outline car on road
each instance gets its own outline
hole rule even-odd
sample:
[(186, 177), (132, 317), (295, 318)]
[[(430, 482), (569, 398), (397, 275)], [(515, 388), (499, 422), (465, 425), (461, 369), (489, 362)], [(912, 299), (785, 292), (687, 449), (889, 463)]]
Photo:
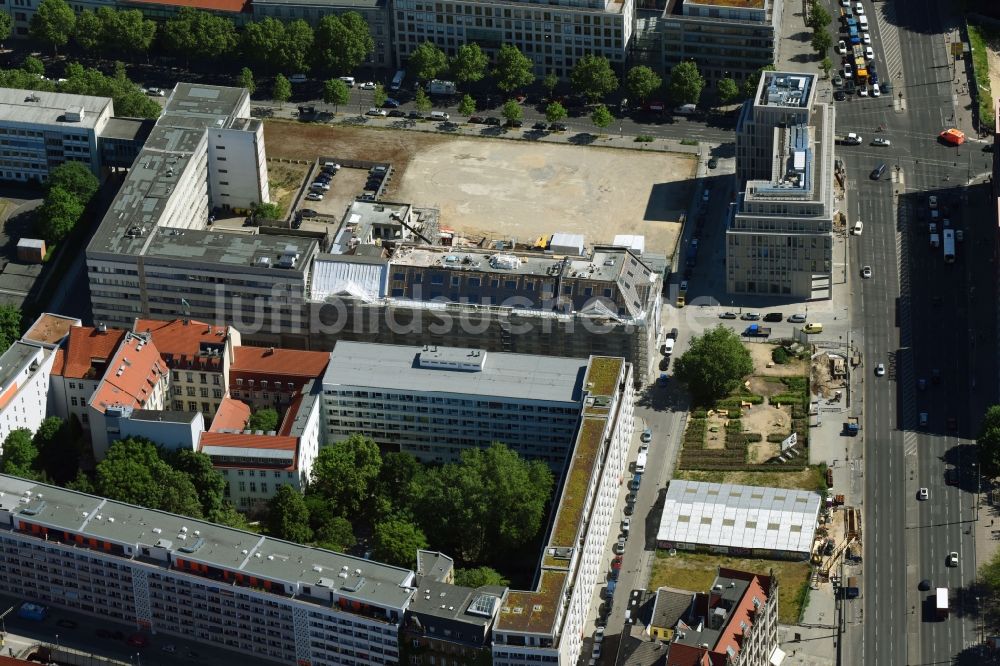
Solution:
[(492, 126), (499, 126), (503, 123), (499, 118), (491, 116), (484, 119), (484, 124)]
[(620, 569), (623, 564), (623, 556), (615, 556), (611, 562), (611, 569)]
[(146, 94), (150, 96), (162, 97), (165, 96), (165, 91), (160, 88), (156, 87), (151, 87), (146, 90)]
[(787, 321), (791, 323), (803, 323), (807, 321), (807, 316), (801, 313), (797, 313), (790, 316)]
[(867, 265), (863, 267), (862, 272), (862, 277), (866, 279), (868, 279), (872, 277), (872, 267)]
[(549, 126), (549, 130), (554, 131), (567, 131), (567, 126), (562, 123), (551, 123)]
[(931, 581), (927, 579), (922, 579), (918, 585), (918, 590), (923, 591), (929, 591), (932, 586)]
[(538, 121), (540, 122), (535, 122), (532, 126), (532, 130), (543, 131), (549, 128), (547, 123), (543, 121)]
[(858, 90), (858, 95), (861, 97), (868, 97), (869, 93), (867, 86), (861, 86)]
[(845, 63), (843, 67), (843, 75), (845, 79), (853, 78), (853, 69), (851, 63)]
[(418, 120), (423, 119), (423, 114), (418, 111), (411, 111), (407, 114), (407, 118), (414, 120)]
[(873, 140), (871, 145), (875, 146), (884, 147), (888, 147), (892, 144), (890, 140), (882, 137), (878, 137)]
[(371, 116), (383, 117), (387, 117), (387, 111), (384, 109), (376, 107), (371, 107), (365, 114)]
[(471, 116), (468, 120), (468, 124), (485, 124), (485, 119), (480, 116)]
[(627, 516), (631, 516), (634, 512), (634, 505), (629, 504), (625, 504), (627, 505), (623, 508), (623, 514)]
[(874, 60), (874, 54), (873, 50), (871, 46), (866, 46), (865, 49), (865, 56), (868, 61)]
[(918, 492), (918, 500), (929, 500), (929, 490), (925, 487), (921, 487)]
[(839, 87), (843, 85), (844, 81), (842, 77), (838, 74), (834, 74), (832, 78), (832, 82), (835, 87)]
[(729, 319), (733, 320), (737, 319), (737, 314), (732, 312), (724, 312), (719, 315), (720, 320), (721, 319)]
[(872, 96), (875, 97), (879, 97), (881, 94), (881, 90), (878, 83), (877, 82), (873, 82), (872, 89)]
[(863, 33), (862, 34), (862, 41), (865, 45), (869, 45), (873, 42), (872, 41), (870, 34), (871, 33), (865, 32)]
[(880, 377), (885, 375), (885, 367), (883, 363), (880, 363), (876, 365), (875, 372), (876, 376)]
[(641, 484), (641, 477), (637, 474), (629, 483), (629, 489), (637, 492)]
[(324, 195), (320, 193), (316, 192), (307, 193), (305, 198), (310, 201), (323, 201)]
[(846, 44), (844, 40), (839, 40), (836, 49), (837, 53), (843, 55), (847, 53), (847, 49)]
[(863, 137), (855, 133), (850, 131), (845, 137), (842, 142), (846, 145), (851, 145), (858, 146), (863, 143)]
[(360, 90), (375, 90), (377, 86), (375, 82), (364, 82), (360, 84)]
[(713, 169), (717, 168), (718, 164), (718, 159), (714, 157), (713, 157), (708, 160), (708, 161), (707, 165), (709, 169)]
[(837, 101), (844, 101), (846, 98), (846, 94), (843, 90), (838, 90), (834, 92), (834, 99)]
[(407, 116), (406, 112), (398, 109), (393, 109), (387, 112), (387, 117), (403, 118)]
[(675, 345), (675, 340), (671, 338), (667, 338), (664, 343), (661, 347), (661, 351), (662, 355), (667, 356), (671, 355), (674, 349)]
[(620, 555), (624, 553), (625, 549), (625, 542), (623, 539), (619, 539), (616, 543), (613, 548), (614, 553)]
[(764, 315), (763, 321), (768, 322), (781, 322), (783, 319), (783, 313), (779, 312), (772, 312)]
[(651, 441), (652, 437), (652, 433), (651, 429), (647, 428), (641, 433), (640, 441), (647, 443)]
[(953, 486), (958, 486), (959, 477), (957, 468), (952, 467), (945, 470), (945, 481), (946, 485)]
[(938, 209), (938, 197), (935, 195), (930, 195), (928, 198), (928, 202), (929, 208), (934, 209)]
[(392, 109), (397, 108), (402, 105), (399, 101), (393, 98), (386, 98), (383, 104), (383, 108), (387, 108)]
[(928, 425), (929, 417), (928, 412), (920, 412), (918, 419), (920, 427), (925, 427)]
[(678, 338), (679, 332), (677, 328), (672, 328), (668, 334), (667, 337), (671, 339), (675, 340)]
[(806, 323), (802, 330), (806, 333), (819, 333), (823, 331), (823, 325), (820, 323)]
[(756, 321), (761, 319), (761, 314), (754, 312), (746, 312), (741, 315), (739, 319), (746, 321)]
[(855, 12), (859, 15), (863, 15), (865, 14), (865, 10), (863, 5), (862, 2), (856, 2), (855, 5)]
[(630, 531), (631, 518), (627, 518), (623, 519), (621, 523), (621, 531), (624, 535), (628, 535)]
[(128, 637), (126, 642), (133, 647), (142, 648), (148, 645), (149, 640), (147, 636), (143, 634), (139, 633), (134, 633)]
[(176, 651), (176, 646), (173, 644), (166, 644), (161, 647), (161, 650), (168, 653), (175, 653)]
[(947, 560), (947, 565), (951, 567), (957, 567), (959, 563), (959, 559), (958, 554), (955, 550), (949, 553)]
[(870, 179), (875, 180), (879, 180), (884, 173), (887, 167), (885, 163), (880, 163), (874, 168), (870, 174)]
[(939, 134), (939, 139), (945, 143), (955, 146), (962, 145), (965, 141), (965, 133), (955, 128), (951, 128), (944, 131)]

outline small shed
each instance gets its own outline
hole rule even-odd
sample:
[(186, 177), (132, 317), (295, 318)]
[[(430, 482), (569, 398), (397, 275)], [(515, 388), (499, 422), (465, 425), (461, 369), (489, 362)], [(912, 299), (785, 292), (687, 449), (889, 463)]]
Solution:
[(624, 247), (632, 250), (641, 256), (644, 252), (645, 246), (645, 237), (642, 235), (620, 234), (615, 236), (613, 245), (619, 247)]
[(585, 247), (584, 236), (579, 234), (561, 233), (554, 233), (550, 241), (549, 250), (554, 254), (560, 255), (583, 256)]
[(17, 257), (19, 261), (30, 263), (41, 263), (44, 259), (46, 252), (46, 246), (43, 239), (21, 238), (17, 244)]

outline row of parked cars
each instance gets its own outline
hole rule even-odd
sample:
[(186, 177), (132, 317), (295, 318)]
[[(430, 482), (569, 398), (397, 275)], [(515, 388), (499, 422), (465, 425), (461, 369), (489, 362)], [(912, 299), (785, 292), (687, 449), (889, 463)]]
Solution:
[(310, 186), (310, 190), (306, 195), (306, 199), (312, 201), (322, 201), (326, 192), (330, 190), (332, 180), (341, 167), (338, 163), (326, 162), (322, 167), (320, 172)]

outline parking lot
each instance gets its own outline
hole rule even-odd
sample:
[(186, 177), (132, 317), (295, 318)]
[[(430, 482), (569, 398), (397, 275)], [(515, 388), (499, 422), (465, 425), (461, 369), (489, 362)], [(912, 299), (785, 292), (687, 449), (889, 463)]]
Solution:
[[(648, 251), (671, 254), (681, 229), (677, 220), (689, 204), (696, 161), (693, 156), (482, 138), (453, 137), (417, 132), (299, 124), (270, 121), (264, 126), (269, 155), (309, 160), (326, 154), (393, 164), (394, 179), (382, 199), (440, 209), (442, 223), (468, 236), (533, 240), (544, 233), (563, 232), (584, 234), (588, 243), (611, 242), (616, 234), (643, 234)], [(365, 174), (358, 171), (356, 187), (348, 170), (343, 170), (322, 202), (309, 202), (308, 207), (323, 213), (342, 215), (348, 202), (363, 189)]]

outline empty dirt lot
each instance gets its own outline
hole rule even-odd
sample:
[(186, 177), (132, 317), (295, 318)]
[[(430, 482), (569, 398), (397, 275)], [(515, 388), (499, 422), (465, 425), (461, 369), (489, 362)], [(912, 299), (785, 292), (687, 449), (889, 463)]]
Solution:
[(696, 159), (690, 156), (628, 150), (445, 135), (403, 130), (388, 130), (270, 121), (264, 126), (268, 156), (311, 160), (320, 154), (393, 163), (396, 172), (385, 199), (441, 209), (441, 226), (452, 228), (470, 237), (513, 238), (520, 242), (531, 242), (540, 235), (557, 232), (583, 233), (588, 244), (612, 241), (616, 234), (644, 234), (648, 251), (671, 254), (681, 226), (676, 222), (690, 201)]

